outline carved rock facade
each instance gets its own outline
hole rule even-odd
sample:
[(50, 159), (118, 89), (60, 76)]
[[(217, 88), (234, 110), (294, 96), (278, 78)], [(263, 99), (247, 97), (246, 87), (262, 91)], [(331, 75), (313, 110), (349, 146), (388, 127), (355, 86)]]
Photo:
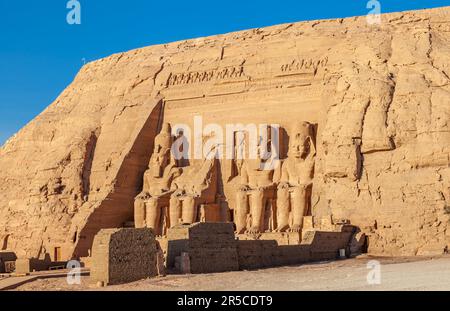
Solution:
[[(135, 205), (141, 206), (137, 219), (153, 221), (164, 228), (161, 215), (142, 214), (152, 203), (135, 203), (138, 194), (145, 199), (163, 196), (169, 206), (168, 217), (182, 222), (211, 217), (211, 205), (222, 214), (212, 218), (226, 217), (226, 212), (240, 206), (233, 215), (241, 220), (240, 229), (257, 231), (255, 223), (260, 224), (259, 230), (296, 229), (299, 225), (291, 211), (302, 210), (318, 219), (329, 216), (335, 220), (348, 219), (368, 236), (370, 253), (390, 255), (415, 255), (445, 252), (450, 241), (449, 221), (450, 211), (450, 85), (450, 8), (382, 15), (382, 26), (369, 26), (364, 17), (295, 23), (149, 47), (119, 54), (85, 65), (70, 86), (43, 112), (0, 148), (0, 250), (12, 250), (21, 258), (42, 258), (49, 255), (54, 260), (88, 256), (95, 235), (100, 229), (122, 227), (135, 218)], [(165, 138), (154, 140), (165, 124), (185, 124), (194, 129), (193, 119), (201, 115), (204, 124), (279, 124), (287, 133), (279, 151), (284, 164), (292, 168), (270, 187), (255, 185), (250, 175), (261, 181), (268, 177), (255, 176), (243, 162), (223, 161), (172, 163), (164, 159)], [(314, 126), (309, 149), (314, 145), (314, 158), (298, 164), (290, 153), (292, 126), (304, 121)], [(146, 179), (164, 179), (157, 194), (142, 189)], [(252, 206), (273, 205), (283, 207), (266, 215), (251, 212)], [(218, 180), (216, 185), (190, 182), (206, 171), (215, 173), (206, 177)], [(145, 173), (152, 158), (155, 163), (164, 162), (169, 170)], [(177, 183), (179, 191), (167, 195), (166, 180)], [(297, 174), (309, 175), (311, 180), (305, 183), (294, 182)], [(265, 222), (276, 214), (283, 222)], [(243, 170), (247, 172), (247, 182), (240, 182)]]

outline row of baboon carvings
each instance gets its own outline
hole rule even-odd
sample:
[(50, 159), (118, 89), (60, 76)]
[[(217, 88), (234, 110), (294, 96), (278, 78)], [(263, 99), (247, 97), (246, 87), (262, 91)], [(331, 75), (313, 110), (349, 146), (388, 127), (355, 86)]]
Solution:
[[(237, 66), (233, 66), (203, 71), (196, 71), (181, 73), (171, 73), (168, 78), (166, 85), (169, 86), (184, 85), (188, 84), (208, 82), (216, 80), (233, 79), (240, 78), (245, 76), (243, 64)], [(306, 58), (300, 59), (296, 58), (289, 62), (281, 65), (279, 69), (280, 73), (293, 72), (303, 70), (309, 70), (314, 74), (316, 73), (319, 67), (325, 67), (328, 63), (328, 58), (326, 57), (321, 59)]]
[(170, 124), (165, 123), (154, 141), (154, 150), (144, 175), (142, 192), (135, 198), (134, 214), (136, 227), (148, 227), (154, 229), (157, 234), (164, 234), (168, 228), (181, 224), (190, 224), (201, 220), (210, 221), (202, 217), (201, 209), (208, 205), (217, 216), (213, 218), (220, 221), (233, 220), (237, 233), (259, 233), (269, 230), (265, 225), (268, 216), (266, 212), (269, 205), (274, 214), (272, 230), (279, 232), (289, 231), (301, 232), (303, 219), (310, 211), (312, 185), (316, 152), (315, 145), (315, 126), (307, 122), (299, 122), (293, 125), (289, 134), (288, 155), (286, 159), (279, 161), (278, 167), (261, 169), (265, 160), (259, 156), (253, 159), (232, 160), (237, 173), (233, 180), (235, 186), (233, 205), (228, 207), (233, 214), (225, 220), (221, 214), (219, 200), (228, 201), (219, 189), (219, 176), (218, 159), (214, 157), (205, 158), (195, 165), (186, 165), (175, 159), (170, 150), (175, 139)]
[(199, 72), (192, 72), (176, 74), (170, 74), (167, 82), (167, 86), (181, 85), (194, 83), (207, 82), (214, 80), (220, 80), (230, 78), (238, 78), (244, 75), (244, 66), (237, 66), (235, 67), (229, 67), (225, 68)]

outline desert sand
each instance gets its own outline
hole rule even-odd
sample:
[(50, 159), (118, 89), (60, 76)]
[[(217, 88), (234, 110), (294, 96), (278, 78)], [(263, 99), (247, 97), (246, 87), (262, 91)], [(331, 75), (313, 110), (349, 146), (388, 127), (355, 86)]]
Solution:
[[(445, 256), (436, 258), (399, 258), (393, 259), (364, 257), (338, 261), (258, 270), (195, 275), (172, 275), (144, 280), (128, 284), (98, 288), (89, 285), (89, 277), (82, 277), (82, 285), (67, 285), (65, 278), (49, 279), (40, 280), (26, 284), (16, 289), (20, 291), (27, 290), (57, 290), (68, 291), (93, 290), (132, 291), (201, 291), (209, 290), (218, 291), (228, 291), (303, 290), (336, 290), (340, 291), (355, 290), (366, 290), (370, 291), (387, 290), (450, 290), (450, 257)], [(381, 284), (369, 285), (366, 280), (369, 270), (367, 266), (368, 261), (375, 259), (381, 262)]]

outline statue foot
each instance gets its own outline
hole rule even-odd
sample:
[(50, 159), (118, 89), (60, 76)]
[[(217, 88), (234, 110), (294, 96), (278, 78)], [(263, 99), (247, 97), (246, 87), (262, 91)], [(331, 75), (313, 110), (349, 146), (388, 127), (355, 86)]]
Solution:
[(251, 228), (248, 230), (247, 231), (248, 234), (259, 234), (260, 232), (259, 228), (251, 227), (253, 228)]
[(289, 231), (292, 232), (297, 233), (301, 232), (301, 228), (302, 229), (300, 225), (293, 225), (292, 228), (291, 227)]
[(274, 231), (277, 232), (285, 232), (289, 229), (289, 225), (285, 225), (280, 227), (279, 227)]
[(245, 228), (241, 228), (243, 229), (236, 230), (236, 234), (244, 234), (245, 232)]

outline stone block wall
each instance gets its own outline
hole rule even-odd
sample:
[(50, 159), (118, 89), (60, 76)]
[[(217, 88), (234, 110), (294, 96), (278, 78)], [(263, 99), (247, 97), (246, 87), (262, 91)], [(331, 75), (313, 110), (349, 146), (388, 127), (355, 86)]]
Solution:
[(131, 282), (158, 275), (156, 242), (153, 230), (145, 228), (140, 229), (124, 228), (122, 229), (103, 229), (95, 236), (92, 252), (91, 282), (106, 285), (111, 285)]
[(19, 274), (26, 274), (32, 272), (31, 264), (30, 259), (17, 259), (15, 265), (15, 272)]
[(20, 274), (24, 274), (37, 271), (44, 271), (48, 270), (52, 267), (59, 266), (65, 266), (67, 262), (51, 262), (50, 258), (44, 259), (46, 258), (42, 259), (35, 258), (27, 259), (21, 258), (16, 260), (15, 268), (15, 272)]
[(191, 258), (191, 273), (205, 273), (229, 271), (239, 270), (237, 250), (235, 241), (233, 225), (230, 223), (203, 223), (191, 227), (189, 230), (189, 245), (188, 252)]
[(175, 262), (175, 258), (179, 256), (184, 252), (189, 254), (190, 260), (190, 269), (191, 273), (209, 273), (239, 270), (237, 250), (237, 246), (235, 241), (233, 223), (197, 223), (192, 225), (180, 225), (168, 230), (168, 235), (167, 266), (173, 269)]
[(189, 226), (180, 225), (172, 228), (168, 230), (167, 235), (167, 242), (159, 242), (164, 251), (165, 247), (166, 259), (166, 265), (169, 269), (175, 267), (175, 261), (176, 257), (180, 256), (182, 252), (187, 252), (188, 250), (189, 230)]
[[(297, 245), (301, 243), (301, 238), (302, 234), (299, 232), (264, 232), (257, 235), (259, 240), (272, 240), (276, 241), (278, 245)], [(250, 234), (245, 233), (243, 234), (237, 234), (236, 237), (240, 240), (255, 240), (255, 236)]]
[(310, 260), (310, 247), (300, 246), (298, 245), (302, 243), (301, 233), (291, 232), (272, 232), (259, 234), (256, 239), (250, 235), (246, 234), (237, 235), (238, 239), (237, 243), (238, 247), (239, 261), (239, 265), (241, 269), (253, 269), (302, 263)]
[(242, 270), (261, 268), (269, 267), (273, 267), (276, 262), (276, 250), (278, 245), (275, 240), (237, 240), (238, 257), (239, 267)]
[(14, 252), (4, 251), (0, 251), (0, 273), (8, 273), (13, 271), (8, 271), (7, 264), (8, 263), (16, 261), (17, 258)]
[(338, 255), (340, 249), (345, 249), (347, 254), (349, 254), (349, 245), (352, 237), (355, 232), (355, 227), (348, 225), (343, 225), (336, 229), (338, 231), (323, 232), (325, 231), (312, 231), (306, 232), (305, 236), (303, 237), (302, 244), (310, 245), (311, 255), (311, 260), (315, 261), (320, 260), (328, 260), (334, 258)]
[(298, 264), (315, 261), (339, 259), (339, 250), (344, 249), (348, 252), (351, 239), (355, 232), (355, 227), (348, 225), (333, 226), (333, 231), (324, 231), (314, 230), (304, 232), (301, 243), (293, 244), (281, 243), (287, 241), (288, 233), (279, 233), (279, 238), (275, 234), (254, 236), (253, 240), (250, 235), (239, 235), (239, 239), (235, 238), (231, 223), (199, 223), (191, 225), (181, 225), (168, 230), (167, 251), (167, 264), (169, 268), (173, 268), (177, 257), (186, 252), (190, 259), (190, 273), (207, 273), (240, 270), (246, 270)]
[(298, 264), (307, 262), (338, 259), (340, 249), (348, 249), (350, 240), (353, 234), (353, 227), (349, 226), (341, 231), (330, 232), (314, 231), (307, 232), (301, 243), (297, 245), (281, 245), (275, 240), (238, 240), (237, 242), (239, 269), (255, 269)]

